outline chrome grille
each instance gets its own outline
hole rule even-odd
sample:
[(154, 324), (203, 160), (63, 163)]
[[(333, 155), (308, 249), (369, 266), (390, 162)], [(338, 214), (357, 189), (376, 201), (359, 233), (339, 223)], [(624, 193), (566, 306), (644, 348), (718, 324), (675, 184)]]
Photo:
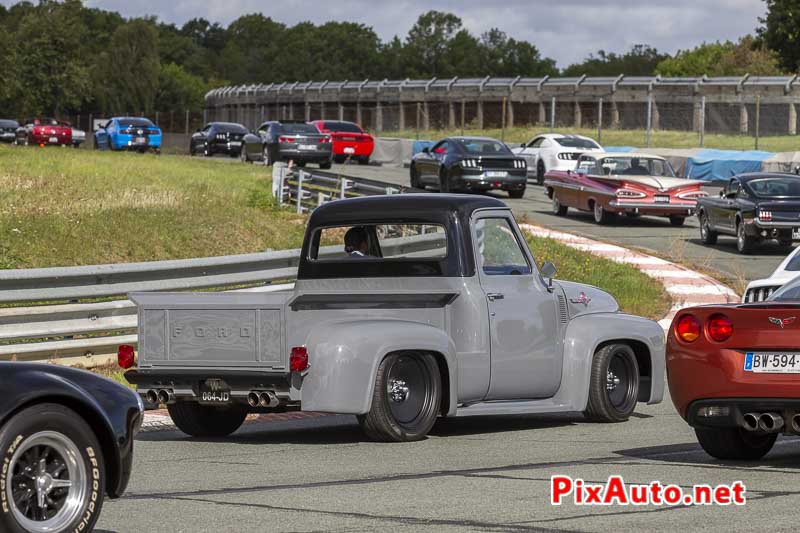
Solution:
[(567, 323), (569, 318), (568, 307), (567, 308), (566, 298), (562, 295), (558, 295), (558, 307), (559, 319), (561, 323)]
[(764, 301), (775, 291), (780, 288), (780, 284), (775, 286), (768, 286), (752, 288), (747, 291), (744, 299), (744, 303), (749, 303), (760, 302)]

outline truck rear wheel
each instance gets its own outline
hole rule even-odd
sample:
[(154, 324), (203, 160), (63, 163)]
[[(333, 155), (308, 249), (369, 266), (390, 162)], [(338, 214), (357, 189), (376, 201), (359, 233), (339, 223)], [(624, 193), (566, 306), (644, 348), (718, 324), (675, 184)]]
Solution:
[(198, 403), (181, 401), (167, 405), (168, 411), (174, 423), (182, 432), (195, 437), (222, 437), (230, 435), (242, 425), (247, 415), (247, 408), (237, 405), (225, 407), (217, 407), (202, 405)]
[(748, 432), (740, 428), (696, 428), (695, 432), (699, 442), (704, 451), (715, 458), (725, 460), (756, 460), (761, 458), (771, 450), (777, 438), (777, 434), (761, 434), (753, 432)]
[(627, 420), (634, 411), (638, 398), (638, 392), (640, 379), (638, 365), (635, 354), (629, 345), (621, 344), (610, 344), (600, 349), (595, 353), (592, 364), (589, 386), (589, 395), (587, 408), (584, 413), (589, 419), (600, 422), (619, 422)]
[(436, 421), (439, 411), (441, 399), (441, 379), (438, 365), (433, 355), (425, 353), (405, 352), (387, 355), (378, 368), (370, 412), (357, 418), (367, 437), (377, 441), (402, 442), (421, 440), (426, 436)]

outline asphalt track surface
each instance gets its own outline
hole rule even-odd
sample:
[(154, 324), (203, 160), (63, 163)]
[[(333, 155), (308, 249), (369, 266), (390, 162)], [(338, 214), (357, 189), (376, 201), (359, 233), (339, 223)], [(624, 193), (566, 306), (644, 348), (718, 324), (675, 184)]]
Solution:
[[(796, 530), (800, 492), (800, 439), (781, 437), (767, 458), (757, 463), (719, 462), (706, 455), (667, 397), (662, 405), (640, 406), (632, 419), (622, 424), (596, 424), (585, 421), (580, 414), (468, 418), (440, 421), (425, 441), (401, 444), (367, 442), (352, 416), (330, 416), (310, 419), (248, 424), (226, 440), (192, 439), (175, 430), (142, 432), (137, 439), (133, 477), (124, 498), (107, 502), (96, 529), (101, 532), (200, 532), (427, 531), (431, 530), (474, 531), (723, 531)], [(508, 201), (515, 211), (537, 224), (656, 252), (676, 260), (687, 257), (733, 277), (745, 272), (751, 277), (769, 274), (782, 257), (766, 248), (754, 256), (740, 257), (725, 238), (717, 248), (699, 246), (695, 222), (680, 230), (657, 219), (626, 220), (619, 226), (599, 227), (586, 214), (564, 218), (552, 216), (540, 187), (531, 185), (525, 199)], [(568, 499), (562, 506), (550, 506), (550, 476), (558, 474), (584, 479), (587, 483), (605, 482), (611, 475), (623, 475), (625, 482), (675, 484), (687, 491), (692, 484), (716, 485), (740, 480), (747, 486), (745, 506), (576, 506)], [(340, 171), (397, 183), (407, 183), (407, 170), (353, 166)]]

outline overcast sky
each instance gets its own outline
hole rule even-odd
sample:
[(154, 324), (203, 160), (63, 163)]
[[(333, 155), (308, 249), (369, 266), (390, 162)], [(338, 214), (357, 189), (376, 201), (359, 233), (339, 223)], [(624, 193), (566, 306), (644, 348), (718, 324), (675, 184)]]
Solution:
[[(373, 27), (382, 39), (387, 40), (396, 35), (404, 37), (421, 12), (434, 9), (456, 13), (475, 35), (496, 26), (514, 38), (531, 41), (548, 57), (556, 59), (560, 67), (579, 61), (599, 49), (618, 52), (644, 42), (668, 53), (692, 47), (705, 41), (733, 40), (754, 30), (765, 11), (763, 0), (471, 0), (452, 1), (432, 0), (342, 0), (325, 1), (266, 0), (86, 0), (87, 5), (117, 11), (126, 16), (157, 15), (160, 19), (180, 24), (196, 16), (226, 24), (243, 14), (258, 12), (289, 25), (305, 20), (320, 23), (331, 20), (359, 22)], [(0, 0), (6, 6), (15, 2)]]

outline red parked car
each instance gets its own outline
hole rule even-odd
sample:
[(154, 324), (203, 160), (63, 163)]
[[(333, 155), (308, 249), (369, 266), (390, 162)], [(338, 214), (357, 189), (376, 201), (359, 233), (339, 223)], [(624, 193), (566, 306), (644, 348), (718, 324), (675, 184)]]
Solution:
[(352, 122), (342, 121), (319, 120), (311, 122), (323, 133), (330, 134), (333, 142), (333, 148), (334, 160), (340, 163), (349, 157), (358, 161), (359, 164), (369, 164), (370, 158), (374, 149), (374, 138), (363, 130), (358, 124)]
[(49, 145), (72, 146), (72, 128), (67, 124), (65, 124), (53, 118), (32, 118), (25, 121), (23, 126), (19, 127), (16, 132), (16, 144), (21, 145), (35, 145), (44, 146)]
[(666, 365), (671, 398), (678, 412), (695, 430), (699, 443), (708, 454), (721, 459), (756, 460), (769, 452), (779, 434), (800, 435), (800, 278), (796, 278), (774, 293), (767, 301), (750, 304), (710, 305), (683, 309), (675, 316), (667, 336)]
[(673, 226), (682, 226), (687, 216), (694, 214), (698, 199), (708, 195), (701, 189), (703, 182), (676, 177), (675, 173), (668, 161), (659, 156), (633, 153), (585, 153), (579, 155), (575, 170), (556, 170), (546, 173), (544, 185), (548, 196), (552, 199), (552, 211), (559, 216), (565, 215), (570, 207), (578, 210), (592, 212), (598, 224), (611, 223), (619, 214), (634, 217), (641, 215), (667, 217)]

